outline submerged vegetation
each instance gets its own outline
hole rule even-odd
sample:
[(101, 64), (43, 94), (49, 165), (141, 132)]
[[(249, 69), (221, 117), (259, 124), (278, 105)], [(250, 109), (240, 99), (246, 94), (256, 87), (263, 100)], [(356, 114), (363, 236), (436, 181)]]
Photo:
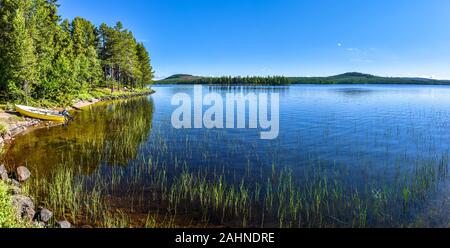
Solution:
[(112, 28), (103, 23), (99, 28), (95, 26), (88, 20), (78, 17), (70, 21), (61, 19), (57, 12), (58, 5), (56, 0), (0, 0), (0, 100), (5, 101), (31, 102), (36, 101), (47, 101), (60, 104), (65, 104), (79, 95), (88, 94), (100, 87), (108, 87), (113, 91), (117, 88), (142, 88), (152, 81), (153, 73), (148, 52), (142, 43), (138, 43), (131, 32), (119, 22)]
[[(165, 163), (154, 158), (143, 158), (134, 162), (130, 175), (123, 167), (113, 167), (106, 173), (102, 170), (83, 178), (83, 167), (74, 167), (71, 163), (59, 164), (49, 177), (43, 177), (39, 180), (34, 180), (27, 185), (27, 190), (44, 204), (55, 211), (60, 216), (80, 225), (88, 224), (100, 227), (158, 227), (193, 226), (267, 227), (409, 227), (415, 225), (414, 212), (424, 208), (424, 203), (441, 182), (448, 177), (448, 157), (443, 157), (432, 161), (418, 163), (410, 174), (396, 179), (390, 184), (378, 184), (361, 189), (350, 183), (339, 179), (342, 171), (335, 168), (331, 170), (317, 165), (305, 170), (302, 177), (295, 177), (292, 170), (287, 168), (281, 169), (275, 165), (270, 173), (238, 173), (225, 169), (211, 168), (195, 169), (180, 161), (170, 167)], [(128, 196), (124, 198), (115, 198), (124, 194)]]

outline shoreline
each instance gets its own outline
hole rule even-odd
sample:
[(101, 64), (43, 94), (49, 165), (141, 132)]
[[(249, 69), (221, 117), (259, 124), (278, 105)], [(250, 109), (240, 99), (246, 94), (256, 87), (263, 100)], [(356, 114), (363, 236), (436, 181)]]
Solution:
[[(53, 215), (53, 209), (48, 209), (40, 205), (23, 187), (23, 183), (31, 176), (31, 172), (26, 167), (22, 166), (8, 171), (2, 163), (0, 163), (0, 182), (1, 190), (5, 191), (11, 199), (11, 205), (9, 206), (13, 214), (11, 218), (14, 218), (13, 224), (17, 227), (36, 228), (72, 228), (73, 224), (64, 219), (56, 219)], [(22, 116), (18, 113), (14, 111), (0, 111), (0, 122), (4, 128), (2, 134), (0, 134), (0, 157), (3, 157), (16, 137), (38, 129), (54, 127), (59, 126), (64, 124), (40, 120)], [(83, 100), (74, 101), (73, 105), (67, 109), (72, 112), (77, 112), (101, 102), (131, 99), (135, 97), (143, 97), (156, 93), (150, 89), (148, 91), (142, 92), (127, 93), (107, 96), (100, 98), (94, 98), (89, 101)], [(27, 177), (22, 180), (21, 177), (24, 171)]]
[[(21, 116), (21, 115), (14, 111), (4, 111), (0, 113), (0, 122), (6, 128), (0, 135), (0, 155), (3, 155), (5, 145), (9, 144), (14, 141), (16, 136), (20, 135), (25, 134), (30, 131), (42, 128), (46, 128), (51, 127), (62, 125), (62, 124)], [(118, 100), (151, 95), (155, 93), (155, 91), (150, 89), (149, 91), (133, 93), (129, 94), (123, 94), (115, 96), (112, 95), (100, 98), (94, 98), (90, 100), (80, 100), (76, 101), (73, 105), (66, 109), (70, 111), (81, 111), (85, 108), (101, 102)]]

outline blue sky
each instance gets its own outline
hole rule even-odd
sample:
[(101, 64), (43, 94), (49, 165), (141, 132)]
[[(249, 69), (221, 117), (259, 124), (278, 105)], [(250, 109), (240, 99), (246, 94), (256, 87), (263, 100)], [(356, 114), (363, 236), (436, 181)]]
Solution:
[(84, 17), (98, 24), (103, 22), (112, 25), (119, 20), (134, 33), (138, 40), (144, 42), (151, 54), (153, 67), (160, 78), (177, 73), (186, 73), (205, 76), (238, 75), (326, 76), (351, 71), (357, 71), (386, 76), (418, 76), (450, 79), (450, 1), (444, 0), (228, 0), (60, 0), (60, 14), (64, 18)]

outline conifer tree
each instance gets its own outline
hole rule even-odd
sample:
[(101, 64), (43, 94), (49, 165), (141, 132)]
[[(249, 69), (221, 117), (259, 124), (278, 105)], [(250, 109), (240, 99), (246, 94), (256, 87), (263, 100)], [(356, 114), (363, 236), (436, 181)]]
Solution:
[(24, 101), (29, 97), (60, 102), (67, 102), (70, 98), (99, 87), (111, 86), (111, 89), (128, 87), (130, 88), (141, 87), (150, 82), (153, 76), (149, 55), (143, 44), (138, 44), (131, 31), (124, 28), (123, 24), (119, 21), (113, 28), (103, 24), (98, 28), (89, 21), (80, 17), (75, 18), (71, 21), (67, 20), (62, 21), (57, 12), (59, 6), (56, 0), (0, 0), (0, 98), (4, 99)]
[(147, 84), (151, 83), (153, 79), (153, 72), (150, 61), (150, 57), (148, 52), (145, 47), (142, 43), (138, 43), (136, 47), (137, 51), (137, 54), (139, 62), (139, 67), (141, 72), (141, 76), (138, 81), (141, 87), (144, 87), (146, 83)]
[(26, 13), (30, 8), (30, 1), (14, 0), (2, 1), (2, 13), (0, 26), (1, 34), (1, 49), (0, 47), (1, 55), (0, 70), (2, 74), (2, 89), (6, 98), (12, 98), (24, 100), (28, 98), (33, 86), (36, 82), (36, 61), (34, 44), (27, 27)]

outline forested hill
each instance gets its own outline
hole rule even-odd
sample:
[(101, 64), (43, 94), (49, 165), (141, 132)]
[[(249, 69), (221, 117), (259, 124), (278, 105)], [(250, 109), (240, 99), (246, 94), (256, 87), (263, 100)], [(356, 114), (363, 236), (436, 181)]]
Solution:
[(270, 77), (206, 77), (194, 76), (186, 74), (177, 74), (163, 80), (157, 81), (158, 84), (214, 84), (225, 85), (242, 84), (244, 85), (248, 84), (255, 85), (278, 85), (301, 84), (417, 84), (440, 85), (450, 85), (450, 80), (437, 80), (422, 78), (412, 78), (390, 77), (381, 77), (362, 73), (352, 72), (328, 77), (284, 77), (280, 76)]
[(438, 80), (422, 78), (391, 77), (383, 77), (360, 73), (355, 72), (351, 72), (334, 76), (326, 77), (293, 77), (289, 78), (290, 83), (295, 84), (426, 84), (435, 85), (450, 84), (450, 80)]
[(131, 31), (127, 29), (119, 22), (113, 27), (103, 24), (99, 27), (95, 26), (88, 20), (78, 17), (73, 20), (62, 20), (58, 13), (58, 7), (57, 0), (0, 0), (0, 100), (20, 102), (44, 99), (53, 102), (62, 102), (98, 87), (107, 87), (113, 89), (118, 87), (139, 88), (152, 81), (153, 75), (149, 54), (143, 44), (138, 42)]

